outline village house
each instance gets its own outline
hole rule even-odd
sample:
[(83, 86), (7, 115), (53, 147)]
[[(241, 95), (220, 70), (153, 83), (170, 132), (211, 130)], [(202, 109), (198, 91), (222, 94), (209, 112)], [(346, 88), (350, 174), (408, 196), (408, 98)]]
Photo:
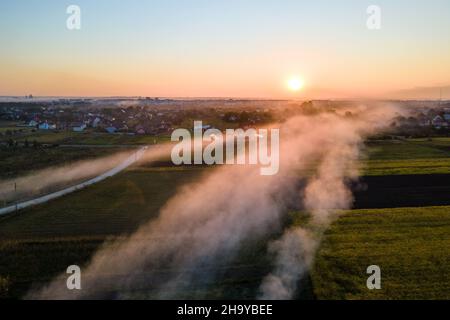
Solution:
[(92, 122), (92, 126), (93, 128), (97, 128), (101, 122), (101, 119), (98, 117), (96, 117)]
[(450, 113), (447, 113), (443, 115), (443, 117), (445, 121), (450, 122)]
[(72, 124), (72, 126), (71, 126), (73, 131), (76, 132), (83, 132), (85, 130), (86, 126), (86, 124), (84, 123), (74, 123), (76, 124)]
[(110, 126), (104, 129), (109, 133), (112, 134), (117, 132), (117, 128), (113, 126)]
[(41, 130), (52, 130), (56, 129), (56, 125), (54, 124), (50, 124), (47, 122), (43, 122), (38, 125), (38, 129)]
[(28, 126), (31, 127), (36, 127), (38, 124), (39, 123), (35, 120), (31, 120), (28, 122)]
[(141, 135), (146, 134), (146, 130), (145, 129), (142, 125), (138, 125), (137, 127), (136, 125), (135, 132), (135, 133)]
[(436, 115), (431, 121), (432, 126), (439, 129), (440, 128), (449, 126), (448, 125), (448, 124), (444, 119), (444, 118), (439, 115)]

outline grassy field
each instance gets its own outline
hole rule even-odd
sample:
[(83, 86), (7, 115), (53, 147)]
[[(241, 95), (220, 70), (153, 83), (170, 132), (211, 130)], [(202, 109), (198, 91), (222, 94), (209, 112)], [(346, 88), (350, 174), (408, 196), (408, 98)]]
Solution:
[(444, 138), (422, 139), (394, 140), (388, 140), (368, 141), (366, 151), (368, 158), (362, 161), (362, 171), (363, 175), (388, 175), (411, 174), (446, 174), (450, 173), (450, 138), (442, 137)]
[(200, 174), (202, 169), (194, 168), (190, 169), (141, 167), (136, 169), (130, 169), (118, 175), (82, 190), (54, 200), (48, 203), (21, 211), (20, 214), (14, 215), (0, 219), (0, 239), (30, 239), (54, 237), (68, 237), (90, 235), (97, 235), (105, 237), (133, 231), (140, 223), (156, 216), (158, 210), (170, 196), (176, 192), (178, 187), (186, 182), (191, 181)]
[(140, 224), (157, 216), (159, 209), (176, 191), (180, 185), (196, 179), (201, 175), (202, 169), (196, 168), (189, 169), (169, 168), (135, 167), (86, 189), (42, 205), (21, 211), (19, 214), (7, 216), (0, 218), (0, 276), (8, 285), (8, 292), (2, 294), (11, 297), (21, 297), (32, 283), (37, 284), (50, 279), (71, 264), (83, 265), (98, 246), (111, 237), (127, 234), (136, 229)]
[[(33, 132), (29, 131), (30, 132), (12, 138), (18, 141), (36, 141), (40, 143), (49, 144), (97, 145), (142, 145), (159, 143), (171, 140), (169, 136), (132, 135), (116, 133), (118, 134), (99, 133), (88, 131), (84, 132), (60, 131), (38, 131)], [(2, 139), (7, 141), (7, 138)]]
[(0, 120), (0, 134), (6, 133), (8, 131), (12, 132), (15, 131), (21, 130), (22, 133), (26, 133), (31, 132), (31, 128), (27, 127), (18, 127), (16, 126), (20, 123), (19, 122), (11, 121), (4, 121)]
[[(95, 132), (90, 129), (83, 132), (74, 132), (70, 130), (38, 130), (34, 127), (16, 126), (21, 123), (14, 121), (0, 121), (0, 142), (5, 142), (11, 139), (21, 142), (27, 140), (31, 143), (34, 141), (44, 144), (63, 144), (86, 145), (144, 145), (165, 142), (170, 140), (170, 135), (164, 135), (152, 136), (148, 135), (137, 135), (117, 133), (118, 134), (111, 134), (104, 132)], [(16, 133), (12, 135), (1, 135), (7, 131)]]
[[(152, 144), (155, 138), (150, 136), (137, 136), (73, 133), (60, 132), (60, 133), (39, 132), (34, 134), (35, 139), (42, 143), (64, 143), (84, 146), (82, 147), (74, 147), (35, 149), (31, 148), (12, 150), (6, 148), (0, 149), (0, 179), (10, 178), (52, 165), (66, 164), (73, 161), (98, 157), (114, 152), (114, 150), (105, 150), (101, 148), (93, 148), (97, 145), (143, 144), (147, 143)], [(369, 159), (362, 161), (362, 175), (377, 175), (422, 174), (450, 174), (450, 139), (442, 138), (431, 141), (419, 140), (410, 140), (406, 141), (394, 140), (370, 142), (367, 149)], [(158, 137), (156, 142), (160, 143), (168, 140), (168, 137)]]
[(370, 160), (398, 160), (421, 159), (446, 158), (450, 156), (450, 139), (442, 138), (438, 140), (421, 140), (417, 139), (395, 140), (385, 140), (369, 141), (366, 143)]
[[(208, 169), (201, 167), (173, 167), (162, 165), (134, 167), (118, 175), (88, 188), (40, 206), (25, 210), (16, 215), (0, 218), (0, 297), (20, 297), (33, 285), (42, 285), (71, 264), (83, 265), (104, 241), (132, 232), (142, 223), (156, 217), (160, 208), (176, 191), (181, 185), (197, 179)], [(326, 299), (419, 298), (448, 298), (450, 276), (448, 247), (450, 247), (450, 207), (398, 208), (351, 210), (338, 219), (326, 233), (311, 276), (311, 282), (299, 297)], [(426, 139), (369, 141), (367, 149), (369, 158), (363, 162), (364, 174), (395, 179), (392, 174), (411, 175), (427, 175), (431, 173), (450, 173), (450, 138), (435, 139), (430, 141)], [(266, 253), (268, 237), (255, 243), (245, 244), (237, 259), (223, 271), (214, 285), (207, 292), (194, 290), (185, 297), (232, 298), (255, 298), (262, 277), (272, 269)], [(365, 286), (366, 276), (365, 269), (369, 264), (379, 264), (382, 269), (382, 291), (368, 291)], [(29, 159), (24, 155), (20, 163), (40, 163), (37, 159)], [(408, 197), (418, 197), (424, 195), (407, 193), (399, 196)], [(84, 143), (90, 139), (88, 135), (79, 135)], [(106, 142), (92, 138), (91, 142), (101, 144)], [(15, 158), (4, 158), (13, 166)], [(2, 160), (0, 164), (8, 168), (7, 162)], [(60, 157), (55, 154), (45, 161)], [(371, 198), (378, 196), (368, 193)]]
[[(319, 299), (450, 299), (450, 206), (439, 207), (399, 208), (352, 210), (345, 213), (326, 231), (322, 245), (317, 255), (314, 268), (311, 274), (315, 296)], [(382, 290), (368, 290), (366, 286), (367, 275), (366, 268), (371, 265), (377, 265), (381, 267)]]
[(83, 147), (69, 148), (30, 148), (22, 148), (12, 149), (4, 148), (0, 149), (0, 179), (10, 179), (19, 176), (25, 175), (36, 170), (47, 168), (51, 166), (57, 166), (66, 164), (80, 160), (92, 159), (108, 155), (118, 150), (112, 149)]
[(450, 174), (450, 158), (437, 158), (433, 159), (424, 159), (402, 160), (372, 160), (366, 161), (363, 165), (363, 174), (366, 175), (378, 176), (383, 175), (400, 175), (423, 174)]
[[(352, 210), (341, 217), (326, 233), (312, 273), (312, 278), (315, 298), (322, 299), (450, 299), (450, 270), (448, 266), (450, 261), (450, 206), (435, 207), (393, 208)], [(429, 193), (420, 182), (425, 182), (421, 175), (450, 174), (450, 137), (441, 138), (372, 141), (367, 144), (368, 159), (363, 162), (363, 175), (375, 176), (416, 175), (417, 179), (411, 179), (411, 189), (404, 187), (392, 191), (385, 190), (385, 197), (395, 194), (401, 202), (426, 195), (426, 202), (433, 202), (433, 188), (438, 192), (438, 186), (430, 186)], [(372, 264), (380, 265), (382, 272), (382, 290), (368, 290), (366, 286), (366, 267)], [(420, 183), (415, 186), (414, 181)]]

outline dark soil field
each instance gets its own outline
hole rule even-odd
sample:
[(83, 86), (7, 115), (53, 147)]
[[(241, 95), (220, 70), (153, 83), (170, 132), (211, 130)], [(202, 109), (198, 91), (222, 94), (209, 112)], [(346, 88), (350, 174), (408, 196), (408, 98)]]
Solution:
[(358, 183), (354, 185), (354, 195), (355, 197), (354, 208), (358, 209), (363, 208), (380, 208), (403, 207), (415, 207), (445, 205), (450, 205), (450, 174), (420, 174), (418, 175), (398, 175), (368, 176), (362, 177)]

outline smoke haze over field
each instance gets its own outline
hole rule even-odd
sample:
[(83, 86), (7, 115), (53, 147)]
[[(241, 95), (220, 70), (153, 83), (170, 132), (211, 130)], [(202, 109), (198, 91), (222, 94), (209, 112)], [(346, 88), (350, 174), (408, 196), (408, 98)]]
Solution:
[[(34, 196), (38, 196), (49, 191), (54, 191), (73, 184), (101, 174), (118, 165), (135, 151), (122, 151), (114, 154), (96, 159), (79, 161), (66, 165), (47, 168), (25, 176), (13, 179), (0, 181), (0, 201), (7, 201), (20, 200)], [(148, 162), (154, 160), (166, 154), (170, 149), (170, 145), (163, 145), (159, 146), (154, 146), (148, 151), (144, 155), (140, 161)], [(16, 183), (17, 191), (13, 190)]]
[[(113, 167), (118, 164), (131, 154), (129, 152), (121, 152), (116, 154), (98, 159), (78, 161), (72, 164), (55, 167), (51, 167), (25, 176), (13, 179), (0, 181), (0, 196), (1, 200), (11, 201), (10, 200), (39, 194), (55, 186), (63, 186), (68, 183), (78, 180), (79, 181), (99, 174)], [(14, 187), (15, 182), (17, 185), (18, 192), (15, 192)]]
[[(82, 290), (68, 291), (65, 284), (65, 275), (60, 276), (42, 290), (30, 293), (29, 297), (42, 299), (127, 298), (132, 292), (152, 286), (152, 295), (161, 298), (176, 298), (193, 284), (197, 286), (208, 283), (216, 276), (214, 266), (221, 266), (235, 257), (242, 243), (251, 239), (257, 239), (274, 230), (282, 228), (282, 219), (291, 203), (296, 203), (305, 208), (312, 218), (306, 228), (289, 229), (282, 237), (270, 246), (270, 251), (276, 256), (275, 269), (263, 280), (260, 297), (264, 299), (293, 298), (298, 281), (311, 265), (320, 237), (320, 232), (330, 221), (334, 209), (344, 209), (351, 206), (353, 198), (347, 182), (358, 178), (358, 161), (364, 139), (382, 129), (394, 115), (395, 109), (386, 105), (372, 108), (356, 108), (352, 110), (353, 116), (344, 116), (331, 113), (323, 113), (311, 116), (296, 116), (280, 125), (280, 172), (273, 176), (260, 176), (258, 167), (245, 165), (219, 166), (199, 182), (185, 186), (162, 208), (158, 218), (143, 225), (131, 236), (106, 245), (95, 254), (89, 264), (82, 269)], [(296, 185), (299, 178), (306, 179), (306, 185), (300, 194)], [(168, 274), (161, 275), (157, 270), (171, 270)]]

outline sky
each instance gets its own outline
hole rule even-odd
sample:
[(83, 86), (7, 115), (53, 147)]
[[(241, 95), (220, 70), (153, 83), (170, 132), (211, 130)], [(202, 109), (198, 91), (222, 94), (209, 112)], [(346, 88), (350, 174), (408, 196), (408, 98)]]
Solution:
[[(327, 0), (304, 1), (298, 0), (72, 0), (15, 0), (0, 2), (0, 96), (10, 96), (32, 94), (36, 96), (125, 96), (194, 97), (295, 98), (306, 99), (361, 98), (438, 99), (441, 91), (443, 99), (450, 99), (450, 0), (347, 0), (343, 1)], [(67, 7), (74, 4), (81, 8), (81, 30), (70, 30), (66, 27)], [(366, 12), (368, 5), (378, 5), (381, 10), (381, 30), (369, 30), (365, 24), (370, 15)], [(301, 79), (304, 84), (302, 90), (292, 91), (286, 83), (294, 77)]]

